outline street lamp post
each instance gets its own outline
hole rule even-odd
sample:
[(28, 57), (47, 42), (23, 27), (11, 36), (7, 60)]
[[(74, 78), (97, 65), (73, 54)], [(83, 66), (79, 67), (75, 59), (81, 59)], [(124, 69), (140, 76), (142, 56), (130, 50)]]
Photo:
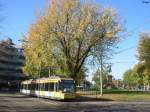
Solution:
[(40, 97), (40, 83), (41, 71), (41, 61), (40, 57), (41, 57), (40, 53), (38, 53), (38, 59), (40, 59), (39, 62), (40, 60), (39, 65), (39, 71), (38, 76), (39, 74), (38, 78), (39, 76), (39, 84), (38, 85), (39, 95)]
[(53, 66), (49, 66), (48, 68), (49, 72), (49, 78), (51, 76), (52, 70), (53, 70), (57, 68)]
[(50, 66), (49, 68), (49, 78), (51, 74), (50, 71)]
[(103, 96), (103, 43), (101, 43), (100, 50), (100, 57), (99, 61), (101, 70), (100, 71), (100, 96)]

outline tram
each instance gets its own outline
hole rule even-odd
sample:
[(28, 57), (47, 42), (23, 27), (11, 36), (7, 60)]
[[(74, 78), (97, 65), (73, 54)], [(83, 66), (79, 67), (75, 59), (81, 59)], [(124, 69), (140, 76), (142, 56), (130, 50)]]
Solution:
[(58, 77), (54, 76), (56, 77), (43, 78), (37, 79), (32, 79), (24, 81), (21, 83), (21, 87), (20, 91), (21, 93), (33, 96), (48, 98), (53, 99), (62, 100), (71, 99), (75, 99), (75, 81), (72, 79)]

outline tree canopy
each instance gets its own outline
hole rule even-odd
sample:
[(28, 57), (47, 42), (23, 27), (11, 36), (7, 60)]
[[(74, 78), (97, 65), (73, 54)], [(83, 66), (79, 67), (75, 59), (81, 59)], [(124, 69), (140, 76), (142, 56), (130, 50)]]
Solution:
[(135, 86), (139, 86), (137, 85), (142, 86), (149, 85), (150, 83), (150, 33), (146, 32), (144, 32), (140, 34), (140, 39), (138, 47), (138, 54), (137, 56), (139, 60), (139, 63), (135, 65), (133, 69), (127, 70), (124, 74), (124, 80), (125, 84), (131, 87), (132, 85), (132, 87)]
[(138, 55), (139, 61), (143, 63), (145, 67), (145, 73), (149, 78), (148, 79), (150, 83), (150, 33), (141, 33), (140, 36), (140, 40), (138, 48)]
[(24, 71), (29, 74), (37, 73), (39, 66), (45, 67), (48, 66), (57, 66), (57, 70), (54, 70), (55, 73), (60, 73), (65, 74), (69, 77), (73, 78), (77, 81), (80, 76), (81, 79), (81, 74), (84, 74), (86, 70), (85, 63), (87, 58), (92, 55), (93, 48), (96, 46), (101, 46), (102, 44), (108, 48), (107, 46), (111, 46), (114, 47), (118, 43), (120, 39), (119, 35), (123, 30), (121, 21), (117, 12), (113, 9), (108, 7), (106, 8), (89, 3), (83, 3), (79, 0), (52, 0), (46, 11), (39, 16), (34, 24), (32, 24), (29, 30), (29, 34), (25, 38), (27, 42), (23, 44), (24, 46), (26, 57), (26, 65)]
[(124, 74), (123, 80), (125, 85), (128, 87), (126, 88), (132, 89), (130, 88), (140, 87), (144, 86), (148, 84), (148, 78), (146, 73), (145, 72), (145, 65), (143, 63), (139, 63), (135, 65), (133, 69), (131, 69), (127, 70)]

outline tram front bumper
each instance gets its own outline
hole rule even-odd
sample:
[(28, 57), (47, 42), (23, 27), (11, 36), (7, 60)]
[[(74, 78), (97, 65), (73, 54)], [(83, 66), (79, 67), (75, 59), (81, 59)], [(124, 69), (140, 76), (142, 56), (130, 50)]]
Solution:
[(76, 96), (74, 93), (64, 93), (64, 99), (74, 99)]

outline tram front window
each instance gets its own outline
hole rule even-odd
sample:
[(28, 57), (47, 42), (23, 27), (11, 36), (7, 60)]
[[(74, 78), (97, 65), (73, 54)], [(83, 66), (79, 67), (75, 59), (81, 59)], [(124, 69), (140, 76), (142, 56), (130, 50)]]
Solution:
[(75, 84), (73, 80), (62, 80), (61, 83), (61, 88), (62, 92), (75, 92)]

